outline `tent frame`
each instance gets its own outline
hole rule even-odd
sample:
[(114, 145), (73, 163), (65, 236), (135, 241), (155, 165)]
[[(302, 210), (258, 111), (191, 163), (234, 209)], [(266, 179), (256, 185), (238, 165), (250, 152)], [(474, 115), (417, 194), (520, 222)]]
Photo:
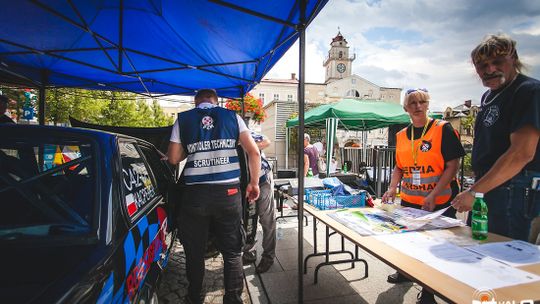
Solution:
[[(147, 88), (146, 83), (158, 83), (183, 90), (174, 94), (194, 94), (197, 90), (193, 88), (179, 86), (175, 84), (158, 81), (150, 78), (144, 78), (143, 74), (154, 72), (189, 69), (194, 69), (242, 81), (247, 84), (236, 87), (242, 99), (245, 91), (258, 83), (256, 69), (252, 78), (248, 79), (211, 70), (211, 67), (230, 65), (239, 65), (257, 63), (268, 57), (273, 57), (278, 49), (299, 34), (299, 72), (298, 95), (299, 99), (298, 168), (303, 167), (302, 139), (304, 131), (305, 89), (305, 68), (306, 30), (307, 26), (324, 6), (327, 1), (319, 1), (314, 9), (310, 19), (306, 20), (307, 0), (295, 0), (295, 4), (289, 14), (289, 19), (297, 9), (300, 15), (299, 23), (296, 24), (220, 0), (207, 0), (214, 4), (286, 26), (294, 29), (293, 33), (284, 37), (283, 28), (274, 47), (260, 58), (245, 61), (229, 62), (192, 66), (186, 63), (127, 48), (123, 45), (124, 11), (124, 0), (119, 0), (120, 13), (118, 17), (119, 33), (119, 42), (116, 43), (98, 33), (92, 31), (86, 21), (72, 1), (67, 1), (79, 19), (75, 20), (50, 7), (44, 2), (37, 0), (30, 0), (32, 4), (78, 28), (90, 34), (99, 47), (93, 48), (65, 49), (38, 49), (0, 38), (0, 43), (11, 45), (23, 50), (12, 52), (0, 52), (0, 59), (4, 56), (31, 54), (45, 55), (91, 68), (133, 79), (125, 82), (101, 82), (78, 76), (56, 73), (61, 76), (81, 81), (81, 84), (72, 86), (77, 87), (93, 86), (107, 90), (120, 90), (135, 93), (147, 97), (167, 96), (172, 94), (153, 94)], [(56, 87), (49, 82), (49, 71), (24, 66), (16, 63), (0, 61), (0, 81), (21, 86), (34, 87), (39, 89), (38, 112), (39, 123), (44, 126), (45, 122), (46, 89)], [(303, 196), (299, 194), (298, 227), (298, 303), (303, 303), (304, 296), (303, 283)], [(96, 65), (60, 55), (59, 53), (93, 51), (101, 50), (115, 69), (109, 69)], [(128, 52), (178, 65), (178, 67), (137, 71), (128, 55)], [(13, 71), (9, 67), (25, 68), (41, 73), (41, 79), (37, 81)], [(129, 84), (140, 83), (146, 92), (134, 92), (120, 88), (118, 84)], [(298, 175), (299, 193), (304, 193), (304, 176)], [(109, 53), (111, 51), (118, 51), (118, 64), (116, 64)], [(271, 59), (264, 65), (264, 75), (270, 69)], [(130, 66), (133, 72), (123, 71), (126, 63)], [(219, 90), (224, 88), (215, 88)]]
[[(253, 77), (247, 78), (212, 70), (213, 67), (232, 65), (257, 64), (267, 58), (272, 58), (277, 50), (304, 30), (322, 8), (326, 2), (321, 0), (314, 9), (314, 13), (309, 20), (305, 19), (307, 2), (303, 0), (297, 0), (289, 13), (289, 20), (297, 9), (301, 10), (303, 20), (298, 24), (220, 0), (207, 0), (212, 4), (276, 23), (294, 29), (295, 31), (285, 37), (283, 32), (279, 35), (273, 48), (260, 57), (249, 60), (208, 64), (193, 66), (187, 63), (124, 47), (123, 43), (125, 0), (119, 0), (118, 26), (119, 30), (117, 43), (92, 30), (72, 0), (67, 2), (77, 17), (70, 17), (55, 9), (44, 1), (31, 0), (30, 3), (50, 14), (91, 35), (98, 47), (90, 48), (66, 49), (39, 49), (4, 39), (0, 39), (0, 42), (21, 49), (13, 52), (0, 52), (0, 58), (4, 56), (37, 54), (46, 55), (64, 61), (109, 73), (133, 79), (123, 82), (101, 82), (90, 79), (59, 73), (54, 73), (65, 78), (73, 79), (80, 82), (72, 87), (97, 87), (103, 90), (120, 90), (138, 94), (150, 98), (172, 95), (194, 95), (198, 88), (179, 86), (173, 83), (144, 77), (144, 74), (180, 70), (193, 69), (241, 81), (244, 85), (236, 86), (216, 87), (217, 92), (227, 89), (236, 89), (239, 96), (258, 83), (257, 75), (260, 70), (255, 69)], [(56, 86), (48, 82), (47, 71), (27, 67), (13, 62), (7, 63), (1, 61), (0, 70), (4, 75), (0, 80), (11, 84), (28, 87), (33, 87), (39, 89), (39, 98), (38, 119), (40, 124), (45, 124), (45, 90)], [(60, 53), (94, 51), (100, 50), (115, 69), (110, 69), (64, 56)], [(128, 52), (179, 66), (170, 68), (137, 70), (129, 56)], [(149, 91), (147, 83), (161, 84), (179, 90), (172, 94), (155, 94)], [(28, 68), (44, 75), (40, 80), (31, 79), (19, 73), (12, 71), (9, 67)], [(136, 84), (140, 84), (144, 92), (136, 92), (118, 86), (121, 85)], [(268, 59), (264, 66), (260, 66), (263, 70), (262, 76), (270, 69), (272, 61)], [(118, 51), (118, 64), (113, 59), (110, 51)], [(130, 66), (131, 71), (125, 71), (126, 64)], [(226, 98), (231, 96), (221, 95)], [(61, 87), (70, 87), (72, 86), (57, 86)]]

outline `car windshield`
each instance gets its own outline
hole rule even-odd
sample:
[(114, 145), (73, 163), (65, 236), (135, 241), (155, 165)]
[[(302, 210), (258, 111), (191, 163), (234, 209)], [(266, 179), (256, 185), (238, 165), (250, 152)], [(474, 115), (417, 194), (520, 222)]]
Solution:
[(9, 240), (27, 238), (49, 237), (57, 235), (78, 235), (88, 233), (91, 226), (94, 207), (96, 183), (94, 163), (95, 157), (92, 142), (79, 139), (57, 138), (16, 138), (8, 136), (0, 144), (0, 204), (1, 208), (0, 217), (0, 240)]

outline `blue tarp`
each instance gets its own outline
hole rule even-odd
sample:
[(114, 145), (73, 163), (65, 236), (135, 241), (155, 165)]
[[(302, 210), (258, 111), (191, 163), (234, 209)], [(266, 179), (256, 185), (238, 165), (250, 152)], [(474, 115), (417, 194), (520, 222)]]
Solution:
[[(179, 0), (84, 0), (24, 1), (0, 0), (0, 82), (37, 86), (77, 87), (105, 90), (122, 90), (146, 94), (152, 93), (192, 95), (195, 90), (202, 88), (216, 88), (221, 97), (237, 97), (253, 88), (299, 37), (296, 25), (300, 23), (299, 1), (283, 0), (261, 1)], [(307, 25), (312, 21), (328, 0), (307, 1), (306, 14)]]

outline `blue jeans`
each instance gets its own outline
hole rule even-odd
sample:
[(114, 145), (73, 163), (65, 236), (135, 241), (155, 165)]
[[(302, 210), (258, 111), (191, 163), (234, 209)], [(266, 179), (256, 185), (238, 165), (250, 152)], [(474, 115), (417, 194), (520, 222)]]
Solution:
[(531, 190), (532, 177), (540, 177), (540, 172), (524, 170), (509, 181), (485, 194), (484, 199), (488, 206), (488, 231), (516, 239), (527, 241), (528, 239), (532, 220), (540, 214), (540, 191)]

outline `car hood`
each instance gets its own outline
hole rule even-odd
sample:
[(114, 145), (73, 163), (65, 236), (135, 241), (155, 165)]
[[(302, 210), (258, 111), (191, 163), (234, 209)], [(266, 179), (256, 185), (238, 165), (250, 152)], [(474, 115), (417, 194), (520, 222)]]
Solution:
[(2, 268), (2, 274), (0, 278), (0, 302), (6, 303), (55, 302), (59, 299), (81, 280), (83, 275), (88, 273), (92, 268), (88, 262), (94, 246), (90, 245), (78, 245), (74, 246), (63, 245), (59, 246), (31, 246), (4, 248), (2, 262), (7, 266)]

